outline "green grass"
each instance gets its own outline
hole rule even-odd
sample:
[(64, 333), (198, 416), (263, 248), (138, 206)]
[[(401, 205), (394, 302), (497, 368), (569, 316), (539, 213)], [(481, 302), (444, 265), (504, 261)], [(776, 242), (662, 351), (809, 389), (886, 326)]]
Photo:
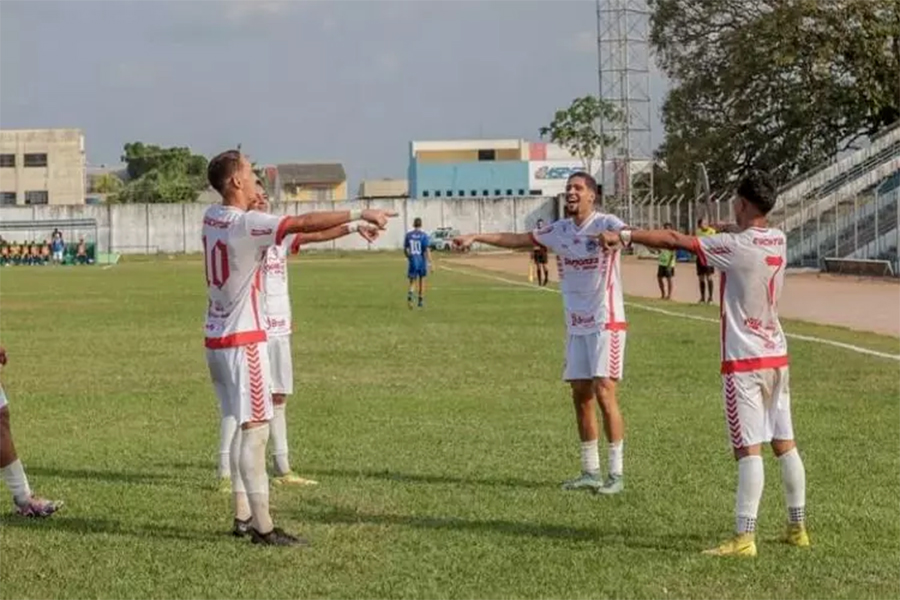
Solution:
[[(179, 260), (121, 264), (113, 268), (9, 268), (0, 273), (1, 338), (11, 357), (2, 379), (11, 402), (13, 430), (32, 485), (41, 494), (67, 501), (64, 511), (44, 523), (0, 516), (0, 598), (238, 597), (655, 598), (882, 598), (898, 596), (900, 479), (898, 363), (807, 342), (792, 341), (794, 420), (808, 474), (808, 503), (814, 547), (806, 553), (776, 543), (785, 517), (778, 465), (769, 455), (762, 511), (760, 556), (754, 561), (712, 560), (698, 553), (730, 532), (736, 471), (727, 443), (720, 401), (717, 326), (632, 309), (622, 401), (626, 424), (627, 493), (610, 499), (558, 490), (560, 481), (578, 472), (579, 445), (561, 372), (563, 331), (560, 297), (458, 273), (437, 272), (425, 311), (406, 310), (403, 262), (387, 254), (359, 260), (301, 260), (290, 267), (296, 326), (294, 347), (297, 394), (289, 401), (288, 420), (294, 464), (302, 474), (322, 481), (318, 489), (275, 489), (271, 498), (278, 524), (311, 537), (314, 547), (304, 550), (259, 548), (229, 537), (229, 499), (213, 489), (218, 417), (201, 343), (205, 305), (202, 263)], [(896, 347), (897, 340), (816, 327), (814, 334), (877, 349)], [(11, 502), (3, 498), (0, 513), (10, 515)]]

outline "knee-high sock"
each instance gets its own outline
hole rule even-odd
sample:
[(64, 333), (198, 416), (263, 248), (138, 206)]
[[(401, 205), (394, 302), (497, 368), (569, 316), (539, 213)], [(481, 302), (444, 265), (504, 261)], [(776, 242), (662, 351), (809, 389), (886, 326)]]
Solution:
[(279, 404), (274, 406), (274, 411), (271, 428), (272, 453), (274, 461), (274, 467), (276, 475), (282, 475), (290, 472), (289, 455), (286, 422), (286, 404)]
[(229, 478), (231, 471), (230, 463), (231, 447), (237, 426), (236, 417), (228, 415), (221, 417), (220, 426), (220, 435), (218, 476), (221, 478)]
[(266, 469), (266, 446), (269, 435), (269, 423), (260, 426), (242, 430), (240, 464), (241, 474), (247, 493), (254, 529), (263, 534), (270, 532), (274, 527), (269, 512), (269, 484)]
[(764, 470), (762, 457), (757, 455), (752, 455), (741, 458), (738, 462), (739, 477), (735, 511), (736, 517), (736, 533), (751, 533), (755, 531), (757, 516), (764, 485)]

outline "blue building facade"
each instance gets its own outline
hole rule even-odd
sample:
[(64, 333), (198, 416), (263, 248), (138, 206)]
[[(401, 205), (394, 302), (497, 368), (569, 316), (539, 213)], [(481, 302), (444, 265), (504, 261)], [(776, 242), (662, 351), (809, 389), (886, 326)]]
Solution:
[(411, 159), (408, 172), (410, 198), (460, 198), (506, 196), (529, 196), (529, 165), (527, 161), (492, 161), (462, 162), (446, 164), (425, 163)]

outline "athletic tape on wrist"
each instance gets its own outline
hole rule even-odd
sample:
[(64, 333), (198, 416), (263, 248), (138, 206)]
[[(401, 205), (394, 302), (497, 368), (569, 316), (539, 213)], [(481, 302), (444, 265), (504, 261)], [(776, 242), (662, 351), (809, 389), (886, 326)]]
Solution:
[(362, 212), (364, 211), (357, 209), (350, 211), (350, 221), (354, 221), (358, 220), (362, 218)]

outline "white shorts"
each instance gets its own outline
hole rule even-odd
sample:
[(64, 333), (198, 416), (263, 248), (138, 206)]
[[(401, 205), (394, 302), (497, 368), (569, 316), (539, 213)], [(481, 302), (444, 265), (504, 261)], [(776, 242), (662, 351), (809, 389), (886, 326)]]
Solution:
[(8, 405), (8, 401), (2, 386), (0, 386), (0, 410)]
[(293, 393), (293, 372), (291, 348), (291, 334), (283, 335), (270, 335), (268, 339), (268, 352), (271, 369), (271, 393), (289, 395)]
[(600, 332), (583, 335), (569, 335), (567, 346), (563, 379), (567, 381), (580, 380), (589, 380), (597, 378), (608, 378), (618, 380), (622, 378), (626, 337), (626, 332), (619, 330), (605, 330)]
[(249, 422), (261, 422), (270, 420), (274, 416), (270, 388), (270, 370), (267, 344), (264, 342), (235, 348), (207, 349), (207, 361), (215, 391), (218, 398), (223, 416), (235, 416), (239, 425)]
[(790, 407), (789, 372), (788, 367), (782, 367), (775, 369), (768, 369), (723, 375), (723, 390), (727, 431), (732, 447), (737, 448), (766, 443), (776, 440), (791, 440), (794, 438)]

